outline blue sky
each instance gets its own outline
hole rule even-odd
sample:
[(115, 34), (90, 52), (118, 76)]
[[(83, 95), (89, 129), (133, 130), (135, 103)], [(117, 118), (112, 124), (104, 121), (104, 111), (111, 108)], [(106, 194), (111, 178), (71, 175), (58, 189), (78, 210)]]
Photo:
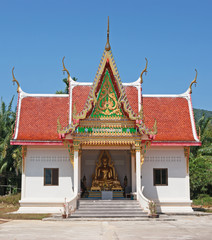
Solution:
[(192, 99), (194, 108), (212, 110), (212, 11), (212, 1), (188, 1), (153, 0), (145, 1), (123, 1), (115, 0), (99, 1), (37, 0), (0, 0), (0, 95), (7, 104), (14, 94), (16, 97), (14, 106), (17, 100), (16, 86), (12, 85), (11, 69), (15, 65), (15, 75), (23, 90), (30, 93), (52, 93), (65, 87), (62, 79), (67, 76), (62, 74), (62, 57), (66, 56), (65, 63), (72, 77), (77, 77), (79, 81), (93, 81), (106, 43), (107, 17), (110, 16), (110, 42), (112, 51), (123, 83), (137, 80), (145, 65), (145, 57), (149, 60), (148, 74), (144, 76), (143, 93), (147, 94), (176, 94), (185, 92), (195, 76), (195, 67), (198, 71), (197, 87), (193, 87)]

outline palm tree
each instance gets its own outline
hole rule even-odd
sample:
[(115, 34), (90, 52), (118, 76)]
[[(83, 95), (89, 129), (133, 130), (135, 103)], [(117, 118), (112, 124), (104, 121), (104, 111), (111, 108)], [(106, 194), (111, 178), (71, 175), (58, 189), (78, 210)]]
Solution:
[[(10, 145), (10, 141), (12, 137), (14, 125), (15, 123), (16, 114), (12, 110), (12, 104), (14, 97), (13, 97), (8, 106), (8, 108), (1, 98), (0, 111), (0, 172), (1, 176), (0, 177), (0, 181), (2, 185), (17, 185), (17, 179), (21, 178), (18, 176), (17, 178), (17, 175), (21, 175), (18, 173), (20, 173), (18, 164), (15, 164), (12, 155), (20, 149), (20, 147)], [(5, 189), (3, 192), (5, 193)]]

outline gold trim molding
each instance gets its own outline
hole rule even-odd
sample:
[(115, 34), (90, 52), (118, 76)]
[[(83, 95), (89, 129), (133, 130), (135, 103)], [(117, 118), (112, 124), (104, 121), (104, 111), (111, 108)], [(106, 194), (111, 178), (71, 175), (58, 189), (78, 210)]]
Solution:
[(189, 159), (190, 151), (190, 147), (184, 147), (184, 155), (186, 159), (186, 165), (187, 173), (189, 173)]
[(27, 148), (27, 146), (22, 146), (22, 165), (23, 173), (25, 173), (25, 167), (26, 163), (25, 165), (26, 160)]

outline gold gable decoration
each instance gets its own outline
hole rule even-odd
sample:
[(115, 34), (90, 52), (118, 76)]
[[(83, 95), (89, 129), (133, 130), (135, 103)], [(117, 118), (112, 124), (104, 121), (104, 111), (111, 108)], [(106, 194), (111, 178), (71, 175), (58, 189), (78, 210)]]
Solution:
[(122, 111), (119, 107), (117, 96), (112, 83), (108, 70), (107, 70), (104, 77), (101, 88), (98, 95), (97, 103), (91, 116), (92, 118), (111, 117), (109, 116), (116, 117), (122, 117), (123, 115)]

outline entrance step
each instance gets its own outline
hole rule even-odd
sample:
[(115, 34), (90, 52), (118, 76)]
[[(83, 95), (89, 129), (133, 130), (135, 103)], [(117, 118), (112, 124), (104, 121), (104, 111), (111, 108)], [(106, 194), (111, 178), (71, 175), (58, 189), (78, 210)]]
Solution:
[(73, 213), (72, 212), (71, 218), (140, 218), (147, 217), (147, 213), (143, 211), (139, 204), (136, 200), (79, 200), (78, 202), (78, 206), (77, 210)]

